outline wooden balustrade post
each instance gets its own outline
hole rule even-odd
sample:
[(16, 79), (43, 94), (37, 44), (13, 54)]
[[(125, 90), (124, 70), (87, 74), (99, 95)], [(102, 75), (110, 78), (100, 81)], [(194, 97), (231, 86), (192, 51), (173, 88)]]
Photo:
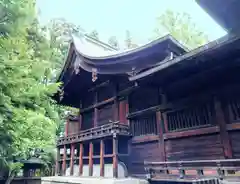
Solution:
[(62, 175), (64, 176), (66, 173), (66, 156), (67, 152), (66, 145), (64, 145), (64, 151), (63, 156), (62, 169)]
[(116, 134), (114, 134), (113, 137), (113, 177), (116, 178), (118, 177), (118, 138)]
[(71, 151), (70, 164), (70, 175), (73, 175), (74, 171), (74, 159), (75, 153), (74, 155), (75, 151), (75, 145), (73, 144), (71, 144)]
[(100, 176), (104, 177), (104, 153), (105, 149), (104, 140), (101, 140), (100, 143)]
[(79, 175), (80, 177), (83, 173), (83, 150), (84, 152), (83, 147), (83, 143), (80, 143), (80, 147), (79, 150), (80, 148), (79, 155)]
[(214, 98), (214, 106), (215, 108), (216, 120), (220, 130), (220, 137), (222, 142), (224, 153), (224, 157), (228, 159), (231, 158), (233, 158), (232, 148), (231, 146), (229, 137), (228, 132), (226, 127), (225, 110), (222, 105), (220, 101), (216, 98)]
[(93, 144), (94, 143), (90, 142), (89, 147), (89, 176), (92, 176), (93, 174)]

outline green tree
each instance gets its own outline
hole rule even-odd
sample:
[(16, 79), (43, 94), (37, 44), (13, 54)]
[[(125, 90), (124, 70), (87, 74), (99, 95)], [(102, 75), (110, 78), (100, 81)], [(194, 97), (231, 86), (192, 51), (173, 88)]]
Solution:
[(51, 60), (54, 65), (55, 63), (55, 67), (53, 67), (57, 70), (57, 74), (61, 69), (64, 64), (65, 59), (68, 51), (69, 44), (71, 40), (73, 35), (81, 36), (82, 35), (84, 31), (83, 30), (80, 26), (77, 26), (70, 22), (66, 21), (67, 20), (60, 18), (56, 18), (58, 19), (52, 19), (48, 24), (44, 26), (43, 31), (44, 31), (46, 36), (47, 36), (51, 39), (49, 40), (50, 46), (50, 50), (52, 53), (51, 57), (52, 56)]
[(97, 40), (99, 40), (99, 34), (97, 30), (94, 30), (88, 34), (89, 36)]
[(125, 40), (125, 47), (126, 45), (127, 49), (130, 49), (138, 47), (138, 45), (137, 44), (133, 42), (133, 38), (129, 30), (126, 31)]
[(117, 49), (119, 48), (119, 44), (117, 39), (116, 36), (111, 36), (108, 40), (108, 44)]
[(208, 38), (206, 34), (202, 31), (200, 29), (192, 20), (189, 14), (185, 13), (177, 13), (170, 10), (168, 10), (163, 14), (157, 18), (157, 26), (155, 30), (155, 37), (159, 37), (163, 36), (166, 32), (167, 31), (169, 33), (179, 41), (190, 49), (192, 49), (200, 46), (208, 42)]
[(55, 51), (46, 52), (50, 49), (50, 44), (43, 34), (36, 19), (35, 8), (35, 0), (6, 0), (1, 2), (0, 6), (4, 11), (9, 13), (6, 18), (1, 17), (1, 24), (5, 26), (0, 27), (1, 31), (0, 44), (0, 74), (0, 134), (0, 163), (1, 171), (6, 171), (7, 184), (9, 184), (21, 166), (18, 160), (27, 159), (31, 156), (30, 151), (36, 148), (44, 150), (47, 148), (55, 148), (56, 130), (59, 120), (59, 116), (56, 110), (56, 106), (51, 97), (58, 89), (59, 85), (48, 80), (52, 74), (49, 70), (52, 66), (51, 58)]

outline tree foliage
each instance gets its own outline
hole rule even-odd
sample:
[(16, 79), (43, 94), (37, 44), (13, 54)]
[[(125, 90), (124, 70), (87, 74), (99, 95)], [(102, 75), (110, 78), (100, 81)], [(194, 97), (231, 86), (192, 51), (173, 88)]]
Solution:
[(139, 46), (135, 43), (134, 44), (133, 38), (129, 30), (127, 30), (125, 36), (125, 45), (127, 49), (137, 48), (135, 47)]
[(117, 39), (116, 36), (111, 36), (108, 40), (108, 44), (117, 49), (119, 48), (119, 44)]
[(67, 54), (70, 41), (71, 41), (73, 35), (81, 36), (83, 29), (79, 26), (74, 25), (73, 23), (69, 22), (62, 18), (55, 18), (57, 19), (52, 19), (44, 28), (45, 33), (49, 38), (50, 50), (52, 51), (56, 51), (52, 54), (51, 58), (51, 62), (55, 64), (54, 68), (57, 70), (57, 74), (60, 70), (64, 64), (65, 58)]
[(99, 40), (99, 34), (97, 30), (93, 30), (92, 32), (88, 33), (89, 36), (97, 40)]
[(155, 30), (155, 33), (157, 37), (163, 36), (166, 32), (166, 31), (169, 33), (179, 41), (186, 46), (191, 49), (192, 49), (207, 43), (208, 39), (206, 35), (203, 31), (202, 32), (198, 26), (193, 22), (190, 15), (186, 13), (180, 13), (174, 12), (170, 10), (168, 10), (163, 14), (157, 18), (157, 26)]
[(54, 102), (51, 97), (58, 89), (58, 84), (51, 82), (53, 66), (52, 59), (57, 56), (56, 51), (52, 49), (48, 39), (47, 40), (37, 21), (35, 11), (35, 0), (5, 0), (1, 2), (0, 7), (7, 13), (6, 18), (2, 15), (0, 28), (1, 32), (0, 43), (0, 129), (0, 156), (1, 162), (0, 166), (6, 170), (10, 178), (16, 174), (20, 164), (17, 160), (26, 159), (30, 158), (30, 150), (37, 148), (44, 149), (47, 147), (55, 148), (55, 144), (56, 128), (59, 122), (59, 116)]

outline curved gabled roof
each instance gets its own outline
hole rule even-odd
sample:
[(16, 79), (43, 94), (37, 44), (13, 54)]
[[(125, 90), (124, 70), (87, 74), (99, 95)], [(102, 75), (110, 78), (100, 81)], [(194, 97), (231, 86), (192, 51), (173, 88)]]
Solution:
[(121, 74), (131, 72), (134, 70), (137, 72), (138, 71), (148, 67), (151, 67), (165, 59), (169, 56), (171, 52), (176, 55), (180, 55), (186, 52), (186, 49), (181, 45), (172, 37), (169, 35), (165, 35), (167, 36), (162, 37), (145, 45), (132, 49), (124, 51), (114, 51), (104, 50), (100, 48), (93, 48), (93, 46), (88, 44), (84, 42), (84, 39), (80, 39), (75, 37), (73, 39), (73, 46), (75, 51), (76, 57), (74, 62), (81, 68), (89, 72), (96, 70), (100, 74)]
[[(69, 49), (68, 56), (63, 69), (58, 80), (58, 81), (63, 83), (64, 96), (65, 100), (63, 101), (68, 101), (67, 98), (73, 98), (73, 94), (79, 94), (80, 90), (82, 95), (89, 87), (96, 84), (102, 80), (110, 79), (114, 76), (119, 76), (123, 77), (128, 80), (129, 73), (133, 72), (137, 73), (139, 72), (158, 65), (162, 62), (171, 59), (175, 57), (186, 53), (186, 49), (171, 36), (167, 35), (163, 37), (153, 41), (147, 44), (134, 49), (132, 49), (125, 51), (118, 51), (110, 49), (90, 43), (84, 37), (80, 38), (74, 37)], [(98, 79), (93, 85), (92, 78), (92, 72), (95, 71), (99, 74)]]

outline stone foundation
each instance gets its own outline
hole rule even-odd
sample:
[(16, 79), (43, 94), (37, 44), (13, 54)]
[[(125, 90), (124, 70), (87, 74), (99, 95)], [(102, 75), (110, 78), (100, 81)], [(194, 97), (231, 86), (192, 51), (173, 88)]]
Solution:
[(112, 178), (94, 177), (78, 177), (70, 176), (66, 177), (62, 176), (56, 176), (52, 177), (43, 177), (41, 180), (41, 184), (148, 184), (148, 182), (146, 180), (134, 178), (126, 178), (118, 179)]

